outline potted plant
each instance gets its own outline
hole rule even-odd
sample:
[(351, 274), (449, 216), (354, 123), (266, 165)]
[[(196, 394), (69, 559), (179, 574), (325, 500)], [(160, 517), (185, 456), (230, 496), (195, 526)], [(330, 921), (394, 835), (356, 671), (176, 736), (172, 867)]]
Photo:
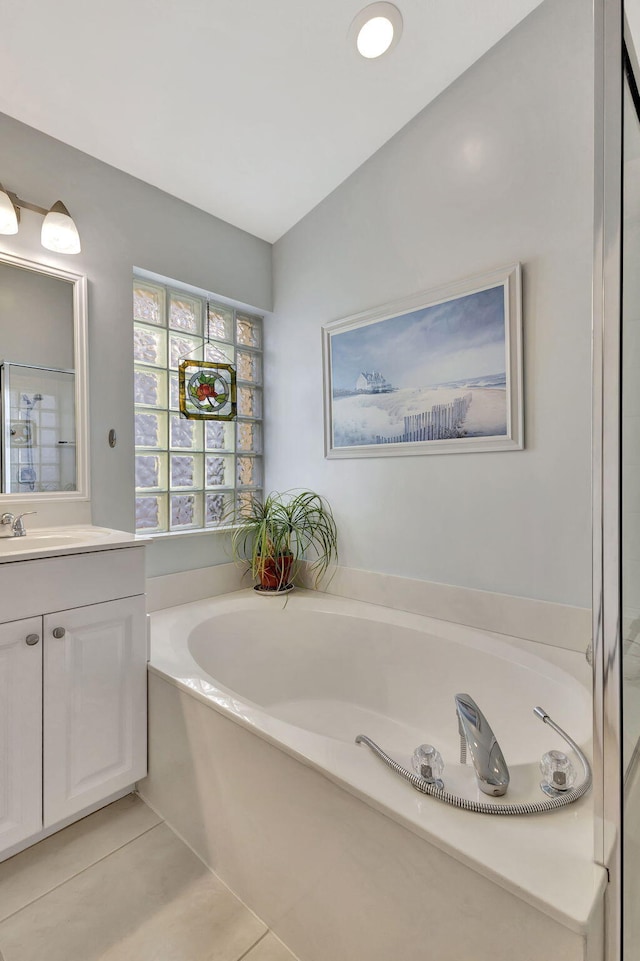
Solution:
[(262, 500), (253, 495), (236, 516), (231, 538), (232, 548), (235, 559), (248, 562), (252, 576), (259, 581), (258, 589), (265, 592), (282, 592), (290, 589), (299, 569), (301, 561), (306, 560), (314, 577), (314, 587), (318, 586), (331, 561), (337, 559), (337, 530), (330, 506), (322, 496), (310, 490), (292, 490), (281, 493), (275, 492), (269, 494)]

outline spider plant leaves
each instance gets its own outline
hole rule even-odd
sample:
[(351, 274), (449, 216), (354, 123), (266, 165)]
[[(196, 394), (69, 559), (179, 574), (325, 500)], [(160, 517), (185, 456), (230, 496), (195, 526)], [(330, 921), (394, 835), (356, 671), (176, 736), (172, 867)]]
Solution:
[(234, 511), (234, 529), (231, 534), (233, 555), (238, 560), (247, 560), (253, 577), (259, 579), (272, 559), (287, 556), (292, 557), (291, 578), (295, 578), (301, 562), (305, 560), (314, 576), (314, 587), (317, 587), (332, 561), (337, 561), (337, 530), (330, 504), (320, 495), (308, 489), (268, 493), (263, 500), (253, 494), (240, 510)]

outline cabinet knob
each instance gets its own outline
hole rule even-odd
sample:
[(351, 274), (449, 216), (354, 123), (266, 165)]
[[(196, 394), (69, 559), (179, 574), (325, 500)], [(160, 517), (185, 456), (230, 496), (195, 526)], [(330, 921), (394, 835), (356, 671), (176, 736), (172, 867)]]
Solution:
[(40, 639), (38, 634), (33, 633), (26, 636), (26, 644), (30, 646), (36, 645)]
[(60, 627), (53, 629), (52, 633), (54, 638), (59, 639), (64, 637), (66, 632), (64, 628)]

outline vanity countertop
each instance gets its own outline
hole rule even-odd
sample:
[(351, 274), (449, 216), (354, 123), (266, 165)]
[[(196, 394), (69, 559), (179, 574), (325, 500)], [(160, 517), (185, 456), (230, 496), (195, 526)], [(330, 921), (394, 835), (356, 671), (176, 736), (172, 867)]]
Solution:
[(139, 537), (132, 533), (87, 525), (70, 525), (57, 528), (29, 529), (26, 535), (19, 537), (11, 535), (0, 536), (0, 564), (10, 562), (56, 556), (141, 546), (152, 539)]

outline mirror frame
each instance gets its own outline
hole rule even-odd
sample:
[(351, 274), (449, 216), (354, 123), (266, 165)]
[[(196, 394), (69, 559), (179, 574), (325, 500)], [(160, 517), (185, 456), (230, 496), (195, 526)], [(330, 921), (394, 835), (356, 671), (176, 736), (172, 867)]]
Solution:
[[(63, 491), (7, 493), (0, 491), (0, 506), (26, 501), (30, 504), (45, 501), (89, 501), (89, 470), (88, 347), (87, 314), (87, 276), (44, 263), (26, 259), (0, 250), (0, 262), (36, 273), (45, 274), (73, 285), (73, 315), (75, 394), (76, 472), (76, 489), (72, 491)], [(10, 362), (11, 358), (0, 358)]]

